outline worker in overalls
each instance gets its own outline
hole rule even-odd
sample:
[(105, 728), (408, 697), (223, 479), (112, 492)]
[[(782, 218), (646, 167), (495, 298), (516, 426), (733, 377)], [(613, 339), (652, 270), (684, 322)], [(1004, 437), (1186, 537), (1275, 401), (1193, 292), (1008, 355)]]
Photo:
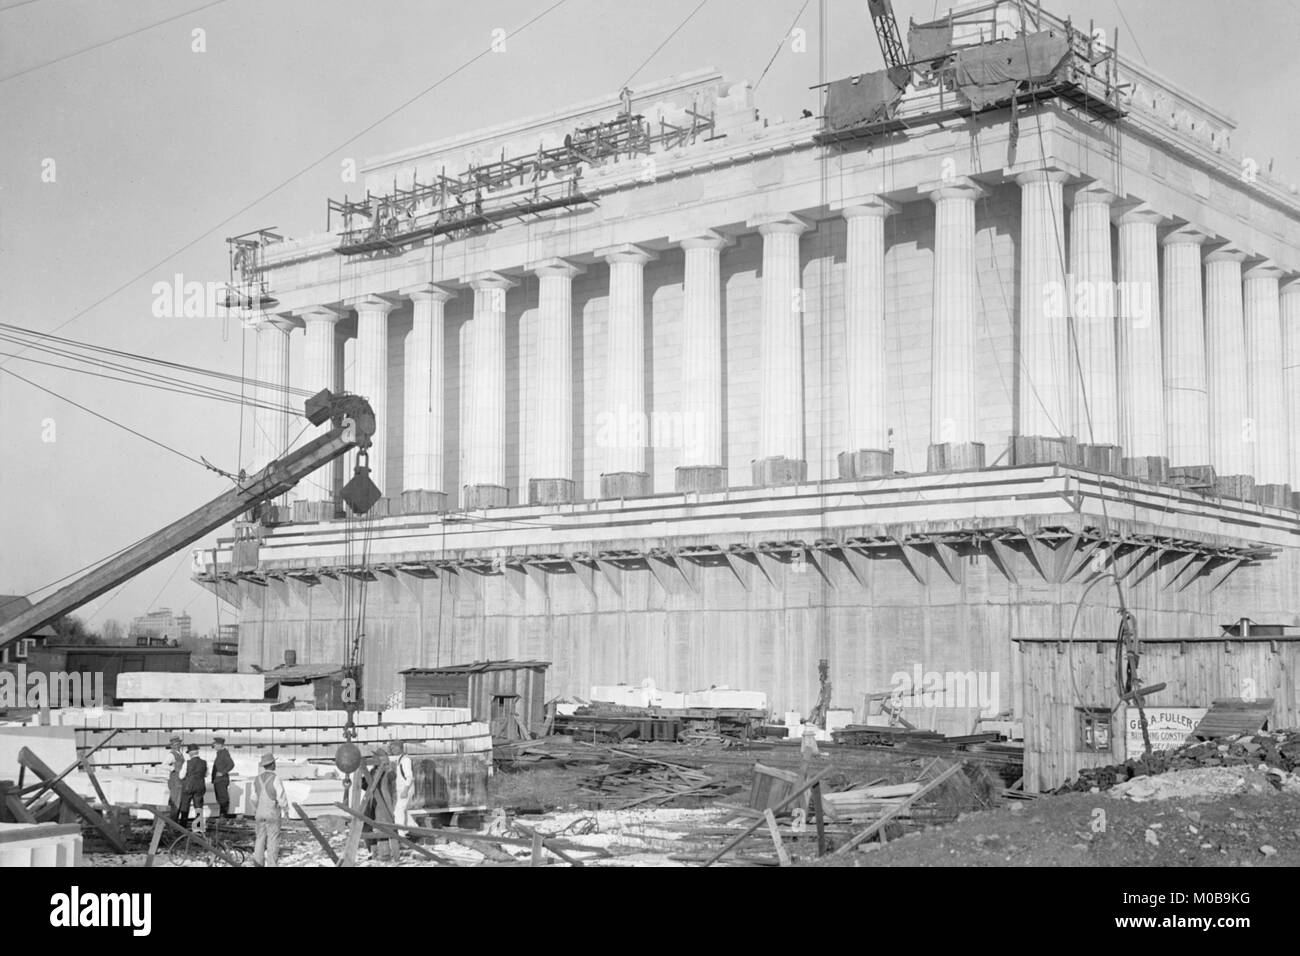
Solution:
[(222, 818), (230, 818), (229, 803), (229, 781), (230, 773), (234, 766), (233, 759), (227, 750), (225, 738), (221, 737), (215, 737), (214, 742), (217, 748), (212, 770), (212, 778), (215, 797), (218, 803), (219, 813)]
[(170, 762), (170, 768), (168, 780), (168, 816), (175, 821), (178, 817), (181, 801), (181, 781), (186, 762), (182, 747), (182, 738), (178, 736), (172, 736), (169, 741), (168, 758)]
[(273, 755), (267, 752), (260, 760), (260, 771), (252, 784), (247, 813), (254, 818), (256, 838), (254, 852), (254, 862), (261, 866), (274, 867), (278, 865), (279, 842), (282, 817), (287, 816), (289, 811), (289, 801), (283, 784), (275, 773), (276, 763)]

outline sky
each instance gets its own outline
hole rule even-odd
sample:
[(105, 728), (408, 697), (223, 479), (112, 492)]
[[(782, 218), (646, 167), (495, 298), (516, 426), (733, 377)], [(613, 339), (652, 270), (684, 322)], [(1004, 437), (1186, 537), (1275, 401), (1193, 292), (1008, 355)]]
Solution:
[[(489, 0), (481, 3), (399, 0), (0, 0), (0, 321), (136, 353), (238, 374), (245, 334), (235, 319), (155, 316), (155, 283), (226, 280), (226, 237), (267, 226), (292, 237), (324, 229), (326, 197), (341, 198), (343, 164), (563, 107), (676, 73), (712, 66), (731, 78), (755, 81), (780, 48), (755, 97), (766, 117), (794, 117), (817, 102), (808, 87), (818, 81), (818, 0), (709, 0), (669, 39), (700, 0)], [(103, 380), (0, 356), (0, 593), (28, 594), (166, 525), (229, 487), (227, 479), (12, 377), (11, 371), (184, 453), (233, 471), (241, 449), (239, 407)], [(1294, 90), (1300, 87), (1300, 4), (1287, 0), (1061, 0), (1043, 5), (1058, 14), (1120, 30), (1120, 50), (1239, 121), (1234, 151), (1274, 165), (1280, 179), (1300, 182), (1300, 124), (1293, 119)], [(190, 580), (188, 548), (78, 611), (94, 628), (163, 606), (189, 611), (199, 632), (235, 620), (233, 611)], [(830, 79), (883, 65), (863, 0), (825, 0)], [(926, 21), (949, 7), (931, 0), (894, 0), (904, 36), (908, 17)], [(807, 52), (795, 53), (787, 36), (795, 20), (807, 33)], [(511, 32), (537, 18), (491, 54), (494, 31)]]

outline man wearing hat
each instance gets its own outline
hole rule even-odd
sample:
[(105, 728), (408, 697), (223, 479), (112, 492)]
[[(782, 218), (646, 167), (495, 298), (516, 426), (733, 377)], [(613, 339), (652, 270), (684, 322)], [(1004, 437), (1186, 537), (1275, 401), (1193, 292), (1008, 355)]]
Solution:
[(225, 746), (226, 742), (224, 737), (215, 737), (214, 742), (217, 748), (212, 770), (212, 777), (215, 795), (222, 818), (228, 818), (232, 816), (229, 811), (229, 775), (234, 766), (233, 760)]
[(260, 760), (261, 769), (251, 788), (251, 794), (246, 812), (254, 818), (256, 838), (254, 853), (255, 864), (271, 867), (277, 867), (281, 816), (287, 816), (289, 809), (287, 793), (275, 772), (276, 763), (273, 754), (267, 753)]
[(194, 809), (196, 820), (202, 821), (204, 801), (206, 790), (207, 764), (199, 755), (199, 748), (197, 744), (189, 744), (186, 749), (187, 761), (184, 777), (181, 783), (180, 817), (178, 821), (182, 827), (189, 825), (189, 812), (191, 805)]
[(178, 736), (172, 736), (169, 741), (168, 758), (171, 764), (168, 781), (168, 814), (172, 819), (176, 819), (180, 810), (181, 798), (181, 777), (186, 761), (181, 749), (182, 739)]

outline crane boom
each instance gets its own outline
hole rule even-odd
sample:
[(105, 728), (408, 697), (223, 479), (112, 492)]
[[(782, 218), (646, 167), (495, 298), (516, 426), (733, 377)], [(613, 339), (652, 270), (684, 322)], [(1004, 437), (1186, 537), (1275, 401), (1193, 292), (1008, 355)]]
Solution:
[(899, 29), (892, 5), (892, 0), (868, 0), (868, 9), (873, 22), (886, 67), (893, 68), (905, 66), (907, 61)]
[[(260, 472), (95, 568), (0, 626), (0, 648), (35, 631), (161, 561), (259, 504), (287, 492), (305, 477), (354, 448), (368, 449), (376, 426), (373, 411), (365, 399), (354, 395), (335, 396), (325, 389), (307, 401), (304, 414), (314, 426), (331, 421), (331, 431), (266, 466)], [(358, 464), (358, 476), (368, 482), (368, 469)], [(367, 511), (370, 501), (363, 501), (356, 511)]]

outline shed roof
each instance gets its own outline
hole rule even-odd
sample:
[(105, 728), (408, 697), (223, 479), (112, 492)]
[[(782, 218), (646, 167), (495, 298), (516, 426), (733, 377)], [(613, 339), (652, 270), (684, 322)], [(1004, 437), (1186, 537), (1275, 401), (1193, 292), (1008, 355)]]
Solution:
[(304, 683), (326, 678), (340, 676), (346, 671), (344, 665), (335, 663), (308, 664), (284, 665), (262, 672), (268, 688), (281, 683), (291, 684)]
[(450, 665), (442, 667), (426, 668), (414, 667), (401, 670), (400, 674), (464, 674), (505, 670), (533, 669), (538, 668), (545, 669), (551, 667), (551, 662), (535, 660), (497, 660), (495, 661), (482, 661), (466, 664)]

